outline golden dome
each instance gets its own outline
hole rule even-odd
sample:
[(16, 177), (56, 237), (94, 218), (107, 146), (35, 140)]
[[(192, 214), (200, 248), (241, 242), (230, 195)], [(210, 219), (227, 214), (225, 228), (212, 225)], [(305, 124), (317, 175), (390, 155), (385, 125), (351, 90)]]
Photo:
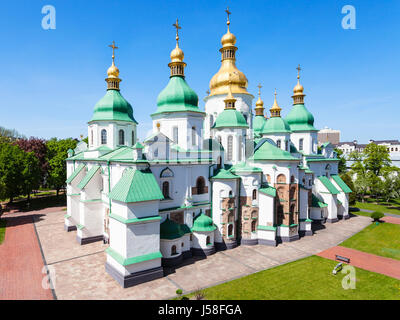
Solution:
[(277, 96), (276, 89), (274, 95), (275, 95), (274, 100), (273, 106), (272, 106), (270, 110), (271, 114), (271, 117), (280, 117), (280, 111), (282, 110), (279, 106), (277, 102), (276, 94)]
[(294, 101), (294, 104), (303, 104), (304, 102), (304, 96), (305, 98), (304, 90), (303, 86), (300, 83), (300, 71), (301, 69), (299, 64), (297, 68), (296, 68), (298, 72), (297, 79), (298, 80), (296, 85), (293, 90), (294, 93), (292, 97)]
[(221, 43), (223, 47), (232, 46), (234, 46), (236, 42), (236, 38), (235, 35), (230, 32), (228, 28), (228, 32), (221, 38)]
[(300, 83), (298, 79), (298, 82), (294, 88), (293, 91), (295, 95), (300, 93), (301, 94), (303, 93), (304, 89), (302, 85)]
[(115, 65), (113, 61), (112, 64), (108, 69), (107, 71), (108, 77), (109, 78), (118, 78), (119, 76), (119, 70)]
[(210, 89), (210, 96), (221, 94), (227, 94), (230, 88), (232, 93), (235, 94), (241, 93), (242, 94), (249, 94), (247, 91), (248, 81), (244, 73), (237, 69), (235, 62), (236, 61), (235, 54), (237, 48), (235, 47), (236, 39), (235, 35), (232, 34), (229, 29), (230, 22), (229, 17), (230, 11), (227, 9), (228, 18), (227, 22), (228, 28), (227, 33), (223, 35), (221, 39), (222, 47), (220, 50), (222, 57), (222, 61), (221, 66), (218, 72), (214, 75), (210, 81), (209, 85)]
[(263, 107), (264, 104), (262, 100), (261, 101), (261, 97), (259, 97), (256, 103), (256, 108), (259, 107), (257, 108)]
[(182, 50), (179, 48), (178, 43), (175, 48), (171, 51), (170, 58), (171, 58), (171, 62), (182, 62), (184, 58), (184, 54)]

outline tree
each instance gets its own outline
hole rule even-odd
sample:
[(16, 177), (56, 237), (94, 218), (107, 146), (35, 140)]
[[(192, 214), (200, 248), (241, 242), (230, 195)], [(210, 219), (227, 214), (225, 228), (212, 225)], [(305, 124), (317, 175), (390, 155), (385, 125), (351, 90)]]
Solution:
[(57, 197), (60, 189), (65, 185), (66, 175), (66, 164), (65, 160), (67, 157), (67, 150), (75, 148), (77, 144), (76, 140), (72, 139), (72, 138), (57, 140), (57, 138), (51, 138), (47, 143), (47, 159), (49, 166), (48, 184), (53, 188), (56, 189)]
[(339, 174), (342, 174), (346, 172), (347, 170), (346, 160), (344, 156), (343, 155), (343, 151), (341, 149), (335, 148), (334, 150), (337, 154), (337, 156), (340, 160), (338, 164), (338, 168)]
[(39, 165), (39, 161), (33, 152), (25, 152), (24, 159), (23, 172), (22, 170), (23, 183), (21, 187), (22, 194), (27, 195), (27, 199), (29, 203), (31, 192), (39, 187), (41, 179), (41, 169)]
[(0, 126), (0, 143), (11, 142), (9, 141), (14, 141), (20, 138), (25, 138), (25, 136), (24, 136), (14, 129), (7, 129), (3, 127)]
[(375, 143), (371, 143), (366, 146), (363, 152), (363, 163), (367, 171), (373, 172), (375, 176), (380, 176), (382, 168), (391, 166), (391, 161), (386, 147), (374, 144)]
[(22, 187), (24, 180), (23, 174), (25, 161), (25, 152), (15, 145), (8, 143), (0, 143), (0, 183), (1, 189), (0, 196), (2, 200), (9, 198), (11, 204), (16, 196), (20, 195), (22, 191)]
[(41, 175), (40, 183), (43, 185), (48, 172), (48, 163), (46, 155), (47, 155), (47, 151), (46, 140), (33, 137), (28, 138), (30, 139), (23, 138), (19, 139), (15, 142), (20, 148), (26, 152), (33, 152), (38, 160), (38, 164), (40, 169), (40, 177)]
[(400, 196), (400, 178), (398, 173), (393, 172), (389, 172), (384, 175), (384, 178), (381, 184), (381, 191), (380, 193), (383, 198), (386, 202), (388, 202), (393, 199), (399, 198)]

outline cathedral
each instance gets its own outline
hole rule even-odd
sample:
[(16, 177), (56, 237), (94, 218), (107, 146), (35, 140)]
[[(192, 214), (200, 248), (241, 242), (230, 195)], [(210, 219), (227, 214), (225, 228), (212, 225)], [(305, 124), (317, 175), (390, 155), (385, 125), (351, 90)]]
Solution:
[(178, 21), (174, 24), (176, 31), (176, 46), (171, 52), (169, 83), (158, 95), (157, 104), (151, 115), (153, 125), (152, 134), (140, 142), (136, 135), (141, 125), (135, 120), (132, 105), (121, 95), (119, 71), (115, 64), (115, 44), (110, 45), (113, 51), (111, 65), (107, 71), (107, 92), (95, 105), (92, 118), (88, 121), (88, 143), (80, 142), (76, 148), (68, 151), (67, 166), (67, 212), (64, 226), (66, 231), (76, 230), (76, 239), (80, 245), (101, 240), (107, 244), (105, 270), (124, 288), (164, 276), (164, 267), (179, 266), (183, 260), (193, 256), (208, 256), (220, 250), (228, 250), (238, 246), (264, 245), (275, 246), (282, 242), (295, 241), (301, 237), (313, 235), (313, 227), (319, 223), (332, 223), (349, 217), (349, 188), (338, 175), (338, 159), (330, 143), (318, 147), (313, 115), (307, 109), (304, 102), (304, 89), (300, 82), (300, 67), (297, 68), (297, 83), (293, 90), (293, 106), (284, 118), (276, 94), (268, 116), (259, 90), (253, 113), (253, 95), (247, 91), (248, 79), (236, 66), (236, 36), (230, 32), (229, 10), (226, 31), (221, 40), (221, 68), (210, 80), (203, 112), (199, 107), (198, 95), (186, 83), (184, 53), (179, 46)]

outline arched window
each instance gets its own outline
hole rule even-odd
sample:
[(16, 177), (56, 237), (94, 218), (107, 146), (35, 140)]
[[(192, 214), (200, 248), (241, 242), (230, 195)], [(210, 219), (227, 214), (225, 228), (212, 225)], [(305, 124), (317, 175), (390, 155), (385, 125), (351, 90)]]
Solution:
[(171, 255), (176, 255), (177, 253), (176, 245), (173, 245), (171, 248)]
[(228, 142), (227, 159), (228, 161), (232, 161), (233, 149), (233, 138), (234, 137), (230, 136), (228, 138)]
[(205, 183), (205, 179), (201, 176), (197, 178), (196, 183), (197, 194), (202, 194), (206, 193)]
[(228, 227), (228, 236), (232, 236), (233, 234), (233, 224), (229, 224)]
[(182, 241), (181, 246), (184, 247), (184, 243)]
[(267, 173), (266, 178), (268, 183), (271, 183), (271, 176), (268, 174)]
[(256, 232), (257, 220), (253, 220), (251, 224), (251, 232)]
[(257, 191), (255, 188), (252, 193), (252, 200), (256, 200), (257, 198)]
[(281, 140), (277, 140), (277, 142), (276, 143), (278, 148), (281, 148)]
[(124, 145), (125, 139), (124, 135), (124, 131), (122, 129), (120, 130), (119, 131), (119, 145)]
[(221, 136), (217, 136), (219, 137), (217, 138), (219, 143), (222, 144), (222, 140)]
[(195, 146), (196, 144), (196, 129), (193, 125), (192, 130), (192, 145)]
[(210, 115), (209, 117), (210, 125), (210, 129), (212, 127), (214, 123), (214, 119), (213, 115)]
[(132, 145), (136, 144), (135, 143), (135, 133), (133, 129), (131, 134), (132, 136)]
[(302, 137), (300, 140), (299, 138), (299, 150), (302, 151), (303, 149), (303, 141), (304, 141)]
[(304, 177), (303, 176), (302, 182), (304, 186), (306, 185), (306, 181)]
[(233, 213), (229, 213), (228, 217), (228, 221), (229, 223), (233, 223), (234, 221), (234, 217)]
[(229, 197), (232, 197), (233, 195), (232, 191), (229, 191)]
[(295, 178), (292, 174), (290, 182), (292, 184), (296, 183), (295, 182)]
[(295, 187), (292, 187), (289, 192), (289, 200), (293, 200), (295, 199), (295, 195), (296, 189)]
[(286, 178), (284, 174), (279, 174), (277, 178), (277, 183), (280, 183), (285, 184), (286, 182)]
[(290, 225), (294, 224), (294, 218), (295, 206), (293, 203), (290, 207), (289, 219), (289, 223)]
[(217, 162), (217, 169), (221, 169), (222, 167), (222, 160), (221, 156), (219, 156)]
[(285, 150), (288, 151), (289, 151), (288, 148), (288, 140), (286, 140), (285, 143)]
[(90, 145), (93, 146), (93, 130), (91, 130), (91, 136)]
[(101, 132), (101, 144), (107, 144), (107, 131), (104, 129), (102, 129)]
[(210, 237), (211, 236), (207, 236), (206, 241), (207, 246), (208, 245), (211, 244)]
[(165, 199), (171, 198), (169, 196), (169, 183), (168, 181), (164, 181), (162, 185), (162, 192)]

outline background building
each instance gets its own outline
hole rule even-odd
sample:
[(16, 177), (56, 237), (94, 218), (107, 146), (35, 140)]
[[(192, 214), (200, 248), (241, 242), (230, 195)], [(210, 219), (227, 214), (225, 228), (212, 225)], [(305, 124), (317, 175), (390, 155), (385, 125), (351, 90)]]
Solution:
[(334, 145), (339, 144), (340, 142), (340, 131), (338, 130), (331, 129), (327, 127), (324, 127), (326, 128), (320, 130), (318, 133), (318, 144), (319, 146), (327, 142), (329, 142)]

